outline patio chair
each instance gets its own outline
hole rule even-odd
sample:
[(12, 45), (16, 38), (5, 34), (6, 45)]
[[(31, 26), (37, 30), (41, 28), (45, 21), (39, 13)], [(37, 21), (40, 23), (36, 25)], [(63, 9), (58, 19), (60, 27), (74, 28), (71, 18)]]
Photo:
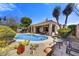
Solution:
[(72, 47), (73, 46), (69, 45), (66, 47), (66, 53), (69, 54), (70, 54)]
[[(77, 53), (78, 55), (79, 53), (79, 43), (75, 42), (76, 43), (72, 43), (66, 47), (66, 53), (70, 55), (74, 55), (71, 53), (73, 52)], [(72, 52), (71, 52), (71, 51), (72, 51)]]

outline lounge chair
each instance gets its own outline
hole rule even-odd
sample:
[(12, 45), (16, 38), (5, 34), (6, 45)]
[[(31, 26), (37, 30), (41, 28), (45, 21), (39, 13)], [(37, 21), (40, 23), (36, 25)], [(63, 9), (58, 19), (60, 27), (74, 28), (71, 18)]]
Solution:
[(53, 47), (48, 47), (44, 49), (44, 51), (46, 54), (46, 56), (50, 56), (55, 54), (53, 54), (54, 52), (55, 46), (51, 46)]

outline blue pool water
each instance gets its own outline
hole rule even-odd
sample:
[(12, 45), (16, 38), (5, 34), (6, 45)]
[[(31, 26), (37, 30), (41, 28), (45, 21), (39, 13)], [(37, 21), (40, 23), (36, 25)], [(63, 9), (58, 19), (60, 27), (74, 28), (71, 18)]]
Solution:
[(49, 38), (45, 35), (40, 35), (28, 34), (17, 34), (15, 37), (15, 39), (20, 40), (25, 40), (36, 41), (40, 41), (48, 39)]

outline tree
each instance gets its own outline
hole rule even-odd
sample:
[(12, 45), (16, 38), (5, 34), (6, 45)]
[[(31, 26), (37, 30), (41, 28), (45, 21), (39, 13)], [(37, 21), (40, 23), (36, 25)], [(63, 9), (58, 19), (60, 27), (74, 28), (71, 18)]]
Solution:
[(16, 22), (14, 18), (10, 17), (11, 18), (7, 18), (6, 21), (5, 25), (9, 26), (9, 27), (15, 31), (17, 30), (17, 27)]
[(59, 17), (61, 8), (58, 6), (56, 6), (53, 11), (52, 16), (56, 18), (56, 20), (60, 28), (61, 28), (59, 22)]
[(73, 3), (69, 3), (63, 11), (63, 13), (66, 17), (64, 26), (68, 25), (67, 24), (68, 17), (72, 12), (74, 8), (74, 4)]
[(13, 26), (16, 25), (16, 21), (14, 19), (10, 18), (8, 20), (7, 18), (7, 23), (5, 23), (9, 26)]
[(32, 20), (28, 17), (23, 17), (21, 20), (22, 25), (25, 27), (29, 26), (32, 22)]
[(75, 36), (76, 36), (76, 25), (72, 24), (74, 25), (70, 25), (67, 27), (71, 29), (71, 34)]

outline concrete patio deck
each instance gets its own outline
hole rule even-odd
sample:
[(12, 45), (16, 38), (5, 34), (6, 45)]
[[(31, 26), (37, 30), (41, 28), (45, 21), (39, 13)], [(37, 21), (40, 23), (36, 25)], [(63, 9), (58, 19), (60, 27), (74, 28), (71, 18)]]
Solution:
[[(44, 51), (45, 48), (49, 46), (49, 42), (44, 42), (46, 43), (40, 43), (38, 47), (36, 49), (34, 53), (35, 54), (30, 54), (30, 45), (28, 46), (26, 46), (25, 51), (23, 54), (19, 55), (17, 54), (17, 50), (16, 49), (14, 50), (9, 51), (6, 56), (45, 56), (46, 54)], [(15, 42), (15, 44), (16, 44), (16, 43)]]
[[(66, 53), (66, 48), (67, 44), (66, 46), (65, 42), (63, 42), (63, 45), (62, 45), (60, 50), (57, 44), (55, 47), (54, 54), (54, 56), (79, 56), (79, 53), (78, 53), (71, 51), (71, 54), (70, 55)], [(77, 47), (78, 50), (79, 48), (79, 43), (77, 44), (76, 42), (72, 42), (72, 45), (75, 49)], [(53, 56), (53, 55), (52, 54), (52, 56)]]
[[(36, 49), (34, 53), (35, 54), (30, 54), (30, 45), (26, 46), (24, 53), (20, 55), (17, 54), (17, 50), (16, 49), (8, 51), (6, 55), (7, 56), (46, 56), (46, 52), (45, 54), (44, 50), (47, 46), (48, 48), (50, 43), (51, 42), (47, 42), (43, 43), (40, 43), (38, 47)], [(71, 51), (71, 55), (67, 54), (66, 51), (66, 46), (67, 46), (64, 41), (62, 46), (61, 44), (61, 49), (59, 49), (59, 45), (56, 45), (54, 51), (54, 53), (52, 53), (52, 56), (79, 56), (79, 53), (78, 53)], [(73, 47), (79, 49), (79, 43), (77, 42), (72, 42)], [(16, 42), (11, 44), (13, 44), (13, 45), (18, 43)]]

